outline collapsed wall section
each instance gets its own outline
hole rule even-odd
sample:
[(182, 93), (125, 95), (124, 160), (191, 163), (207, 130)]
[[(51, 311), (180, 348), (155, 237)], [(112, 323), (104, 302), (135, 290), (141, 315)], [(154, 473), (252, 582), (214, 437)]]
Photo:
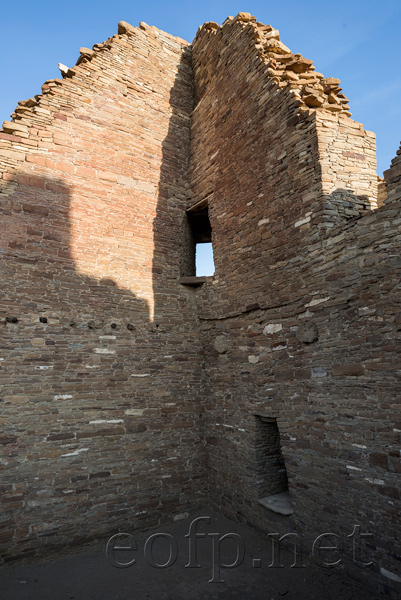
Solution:
[(201, 440), (200, 347), (191, 292), (178, 284), (181, 243), (181, 223), (188, 196), (187, 170), (192, 102), (191, 51), (186, 42), (143, 24), (138, 29), (121, 22), (118, 34), (91, 49), (82, 48), (77, 65), (71, 69), (61, 66), (63, 78), (45, 82), (41, 95), (18, 104), (13, 121), (5, 122), (0, 137), (2, 292), (0, 308), (2, 332), (0, 374), (2, 389), (2, 481), (0, 534), (3, 558), (23, 556), (117, 532), (119, 528), (150, 526), (198, 506), (205, 489), (205, 470)]

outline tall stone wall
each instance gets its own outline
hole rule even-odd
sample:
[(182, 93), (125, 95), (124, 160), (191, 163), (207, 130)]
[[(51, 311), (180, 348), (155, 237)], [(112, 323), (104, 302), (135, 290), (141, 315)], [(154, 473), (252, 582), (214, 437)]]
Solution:
[[(301, 55), (293, 54), (277, 39), (263, 41), (267, 34), (278, 36), (277, 30), (265, 33), (266, 26), (238, 17), (226, 21), (220, 29), (215, 23), (206, 24), (199, 31), (193, 43), (193, 57), (195, 84), (195, 106), (192, 119), (192, 135), (190, 177), (193, 205), (207, 198), (213, 234), (216, 273), (213, 289), (225, 303), (224, 310), (229, 313), (243, 308), (245, 297), (253, 296), (252, 304), (287, 294), (287, 290), (277, 289), (270, 272), (283, 261), (296, 258), (305, 238), (305, 231), (311, 227), (324, 231), (337, 223), (365, 213), (377, 204), (377, 183), (374, 135), (348, 117), (348, 111), (333, 112), (324, 106), (317, 110), (304, 104), (300, 95), (313, 84), (304, 83), (311, 80), (316, 87), (324, 89), (334, 85), (337, 92), (339, 80), (312, 73), (314, 79), (305, 79), (306, 75), (287, 69), (283, 74), (269, 67), (275, 56), (284, 60), (291, 56), (296, 63), (293, 68), (304, 68)], [(292, 289), (296, 289), (298, 283), (296, 279), (291, 282)], [(263, 46), (268, 42), (277, 44), (272, 48)]]
[[(216, 272), (199, 293), (198, 304), (205, 347), (210, 396), (207, 408), (207, 440), (210, 469), (210, 495), (212, 503), (233, 517), (281, 534), (295, 532), (304, 543), (304, 559), (311, 560), (313, 539), (325, 532), (334, 532), (343, 549), (334, 555), (353, 577), (387, 592), (401, 578), (397, 548), (398, 531), (400, 454), (399, 354), (400, 350), (399, 203), (393, 202), (375, 211), (377, 192), (373, 135), (340, 111), (332, 111), (323, 105), (306, 108), (281, 77), (269, 70), (272, 58), (258, 49), (259, 32), (270, 31), (242, 15), (220, 27), (207, 23), (199, 32), (193, 44), (196, 106), (193, 115), (193, 136), (190, 172), (194, 202), (208, 197)], [(286, 517), (260, 505), (260, 419), (277, 420), (294, 514)], [(362, 540), (363, 552), (354, 559), (352, 534), (356, 525), (373, 536)], [(372, 560), (372, 566), (363, 569), (362, 563)]]
[(202, 443), (201, 351), (192, 291), (179, 285), (182, 222), (188, 194), (187, 171), (192, 100), (191, 53), (187, 43), (143, 24), (137, 29), (122, 23), (118, 34), (91, 50), (82, 48), (77, 65), (71, 69), (61, 66), (64, 78), (45, 82), (41, 96), (19, 103), (12, 122), (6, 122), (0, 136), (1, 230), (1, 340), (0, 361), (2, 432), (0, 441), (2, 480), (0, 532), (3, 557), (22, 556), (118, 531), (119, 527), (152, 525), (198, 506), (206, 491), (205, 466)]

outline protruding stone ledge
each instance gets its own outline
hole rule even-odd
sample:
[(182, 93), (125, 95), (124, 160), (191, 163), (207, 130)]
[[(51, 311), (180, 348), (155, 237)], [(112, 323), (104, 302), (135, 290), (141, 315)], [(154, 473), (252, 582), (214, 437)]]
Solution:
[(266, 508), (276, 513), (288, 516), (293, 514), (293, 509), (290, 497), (289, 492), (280, 492), (282, 493), (272, 495), (259, 499), (259, 503)]
[(93, 58), (95, 54), (95, 51), (91, 49), (85, 47), (81, 47), (79, 51), (81, 56), (81, 57), (89, 59)]
[(179, 283), (185, 285), (192, 286), (196, 287), (201, 285), (207, 281), (207, 277), (205, 276), (191, 276), (189, 277), (180, 277), (179, 279)]
[(130, 24), (124, 21), (120, 21), (118, 24), (118, 33), (119, 35), (126, 34), (134, 34), (136, 28)]

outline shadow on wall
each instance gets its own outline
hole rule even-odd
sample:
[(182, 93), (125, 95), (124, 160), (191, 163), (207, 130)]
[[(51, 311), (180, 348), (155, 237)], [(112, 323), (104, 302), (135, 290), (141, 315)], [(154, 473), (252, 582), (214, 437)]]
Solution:
[[(4, 433), (1, 439), (2, 458), (0, 465), (5, 492), (21, 494), (2, 497), (1, 539), (5, 540), (5, 555), (23, 556), (38, 553), (38, 549), (82, 542), (130, 523), (152, 525), (185, 509), (195, 509), (204, 496), (203, 452), (188, 390), (188, 378), (198, 376), (196, 366), (200, 351), (187, 319), (192, 315), (186, 290), (178, 286), (182, 223), (187, 201), (187, 165), (189, 146), (189, 115), (192, 109), (192, 87), (187, 56), (182, 77), (178, 76), (170, 97), (171, 113), (168, 133), (162, 144), (162, 162), (152, 239), (152, 222), (141, 221), (141, 265), (135, 262), (136, 246), (129, 247), (131, 261), (128, 267), (118, 249), (127, 247), (124, 222), (135, 228), (135, 214), (126, 214), (122, 224), (117, 201), (97, 198), (89, 180), (73, 189), (57, 178), (11, 171), (3, 181), (1, 256), (1, 293), (0, 310), (2, 330), (0, 374), (3, 385), (1, 401)], [(110, 278), (85, 275), (77, 270), (100, 273), (104, 264), (104, 273), (118, 272), (117, 282), (126, 277), (140, 282), (144, 272), (154, 289), (156, 323), (151, 321), (148, 303)], [(163, 319), (167, 330), (178, 328), (177, 338), (163, 336)], [(164, 409), (165, 398), (178, 404)], [(109, 238), (101, 234), (110, 228)], [(165, 475), (174, 467), (174, 476)], [(119, 234), (124, 243), (115, 242)], [(200, 411), (198, 396), (196, 412)]]
[[(4, 556), (23, 556), (35, 554), (46, 546), (64, 546), (63, 541), (92, 539), (99, 531), (109, 529), (127, 499), (124, 492), (116, 497), (115, 489), (130, 489), (131, 501), (135, 491), (125, 478), (132, 469), (125, 448), (139, 432), (137, 424), (124, 424), (121, 416), (144, 393), (140, 386), (134, 387), (131, 373), (143, 368), (136, 338), (148, 335), (149, 315), (147, 303), (126, 290), (119, 289), (110, 278), (98, 279), (78, 273), (71, 252), (70, 190), (63, 181), (18, 172), (7, 185), (7, 194), (2, 203), (1, 272), (1, 295), (0, 308), (2, 331), (0, 350), (1, 406), (4, 432), (0, 439), (2, 491), (2, 518), (0, 528)], [(88, 255), (88, 267), (101, 252), (84, 234), (91, 229), (90, 217), (81, 224), (79, 237), (75, 243), (85, 245)], [(82, 515), (78, 516), (78, 504), (82, 509)]]
[[(23, 326), (23, 312), (31, 313), (29, 324), (33, 324), (33, 313), (52, 319), (54, 312), (58, 315), (60, 326), (88, 326), (87, 319), (96, 314), (98, 321), (101, 313), (104, 327), (120, 316), (122, 309), (125, 316), (132, 315), (132, 320), (137, 322), (147, 321), (149, 313), (147, 303), (126, 290), (118, 289), (111, 278), (98, 279), (78, 273), (72, 253), (72, 225), (70, 215), (70, 190), (63, 181), (29, 174), (17, 173), (14, 181), (8, 184), (8, 196), (2, 203), (2, 217), (4, 233), (2, 237), (3, 279), (3, 316), (15, 313), (16, 306), (20, 306), (20, 321)], [(101, 240), (98, 235), (96, 219), (91, 221), (89, 205), (83, 212), (81, 221), (76, 218), (74, 248), (85, 262), (88, 270), (96, 268), (104, 256), (109, 260), (106, 270), (113, 264), (106, 247), (107, 239)], [(103, 210), (97, 217), (104, 221), (113, 219), (113, 207), (107, 204), (107, 212)], [(16, 189), (10, 195), (11, 187)]]
[(153, 281), (155, 308), (155, 322), (163, 318), (163, 313), (180, 315), (186, 302), (187, 292), (178, 283), (184, 263), (194, 261), (195, 248), (187, 230), (187, 219), (186, 212), (190, 195), (188, 171), (190, 148), (190, 119), (193, 108), (192, 54), (188, 48), (184, 48), (182, 57), (174, 84), (171, 89), (169, 101), (171, 112), (168, 133), (162, 145), (162, 160), (158, 193), (157, 213), (153, 223), (154, 242)]
[(338, 188), (328, 195), (323, 195), (323, 209), (327, 222), (331, 222), (335, 223), (345, 221), (365, 215), (377, 208), (377, 204), (366, 195), (355, 195), (352, 190), (344, 188)]

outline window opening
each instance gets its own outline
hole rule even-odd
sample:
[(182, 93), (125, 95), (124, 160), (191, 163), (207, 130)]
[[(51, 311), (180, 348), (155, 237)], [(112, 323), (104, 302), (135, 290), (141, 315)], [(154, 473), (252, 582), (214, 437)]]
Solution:
[(196, 266), (196, 276), (210, 276), (214, 275), (215, 270), (214, 265), (213, 248), (211, 242), (197, 243), (195, 248)]
[(212, 232), (209, 217), (207, 200), (198, 203), (193, 207), (186, 211), (184, 223), (183, 244), (184, 249), (181, 267), (181, 277), (194, 277), (209, 276), (214, 274), (214, 263), (212, 243)]

